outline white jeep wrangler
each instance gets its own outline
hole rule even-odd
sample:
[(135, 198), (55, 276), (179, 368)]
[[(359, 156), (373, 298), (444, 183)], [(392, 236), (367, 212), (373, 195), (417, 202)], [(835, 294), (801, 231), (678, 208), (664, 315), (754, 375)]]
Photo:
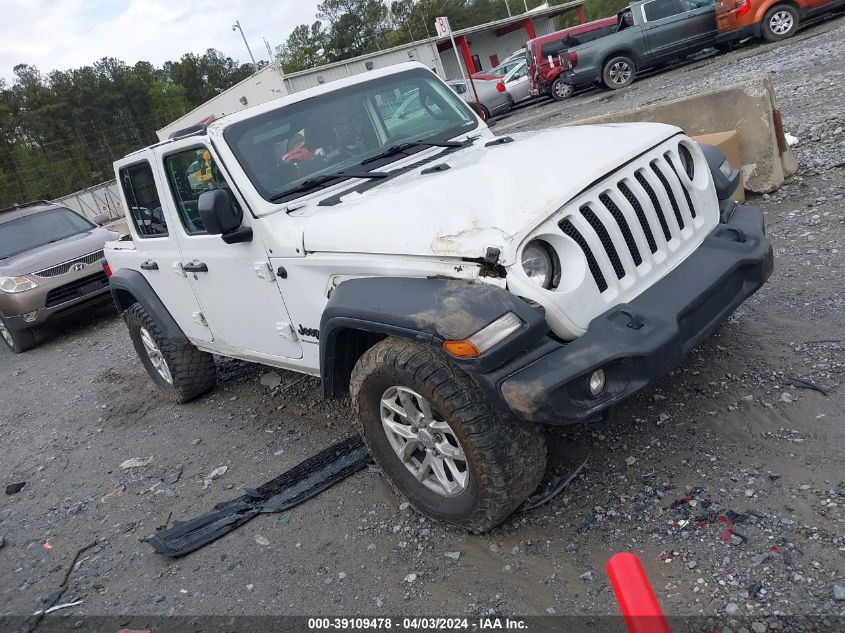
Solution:
[(155, 383), (181, 403), (215, 387), (214, 353), (320, 376), (325, 397), (351, 395), (359, 430), (382, 470), (419, 511), (435, 519), (481, 532), (499, 524), (534, 491), (544, 472), (546, 449), (540, 425), (600, 420), (614, 405), (662, 377), (769, 277), (773, 263), (760, 209), (730, 201), (739, 176), (716, 148), (696, 145), (677, 128), (659, 124), (589, 126), (496, 138), (462, 99), (425, 67), (409, 62), (300, 92), (226, 117), (125, 157), (114, 165), (130, 221), (131, 239), (109, 243), (104, 261), (114, 299), (123, 314), (139, 356)]

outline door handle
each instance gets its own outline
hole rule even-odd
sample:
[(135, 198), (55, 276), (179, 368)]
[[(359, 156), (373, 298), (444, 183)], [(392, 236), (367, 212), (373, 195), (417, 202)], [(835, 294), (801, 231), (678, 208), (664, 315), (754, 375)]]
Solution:
[(208, 266), (204, 263), (194, 261), (194, 262), (183, 264), (183, 271), (193, 273), (202, 272), (208, 272)]
[(155, 261), (147, 260), (140, 264), (140, 269), (150, 271), (155, 270), (159, 270), (159, 266)]

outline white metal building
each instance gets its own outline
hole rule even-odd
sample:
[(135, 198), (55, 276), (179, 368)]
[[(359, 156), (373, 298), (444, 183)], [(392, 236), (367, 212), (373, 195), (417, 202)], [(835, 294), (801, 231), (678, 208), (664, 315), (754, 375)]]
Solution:
[(156, 132), (159, 140), (166, 140), (172, 132), (197, 124), (205, 120), (211, 120), (252, 106), (257, 105), (288, 94), (280, 67), (275, 64), (271, 64), (223, 92)]
[[(256, 105), (266, 102), (278, 97), (356, 74), (408, 61), (419, 61), (445, 79), (461, 78), (461, 71), (449, 36), (431, 38), (290, 74), (283, 76), (279, 66), (272, 64), (200, 106), (157, 132), (159, 139), (164, 140), (174, 131)], [(564, 4), (550, 7), (545, 5), (526, 13), (452, 32), (463, 64), (471, 72), (490, 69), (514, 51), (525, 46), (526, 40), (555, 31), (554, 18), (575, 10), (583, 23), (583, 0), (575, 0)]]

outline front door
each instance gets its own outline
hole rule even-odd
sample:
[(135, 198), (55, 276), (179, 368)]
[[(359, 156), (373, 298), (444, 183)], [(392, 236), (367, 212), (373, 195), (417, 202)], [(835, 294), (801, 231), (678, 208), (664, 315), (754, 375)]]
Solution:
[(639, 17), (644, 22), (643, 29), (646, 38), (649, 62), (664, 61), (680, 56), (686, 47), (685, 38), (689, 35), (686, 31), (686, 21), (678, 0), (652, 0), (637, 7), (641, 13)]
[(507, 90), (513, 99), (514, 103), (518, 103), (526, 99), (530, 96), (531, 85), (527, 70), (527, 64), (523, 62), (510, 72), (504, 79), (505, 85)]
[(259, 232), (255, 232), (251, 242), (226, 244), (220, 236), (207, 233), (198, 212), (198, 199), (203, 192), (222, 188), (228, 193), (232, 205), (243, 209), (243, 226), (254, 226), (255, 222), (243, 201), (230, 187), (219, 162), (208, 147), (187, 139), (177, 143), (163, 158), (164, 175), (178, 222), (174, 229), (182, 246), (183, 268), (199, 300), (203, 315), (214, 336), (216, 348), (236, 356), (260, 359), (297, 359), (302, 357), (302, 349), (293, 329)]
[(684, 19), (684, 43), (687, 54), (693, 54), (706, 48), (714, 47), (717, 33), (715, 13), (715, 0), (680, 0), (681, 7), (684, 11), (682, 15)]

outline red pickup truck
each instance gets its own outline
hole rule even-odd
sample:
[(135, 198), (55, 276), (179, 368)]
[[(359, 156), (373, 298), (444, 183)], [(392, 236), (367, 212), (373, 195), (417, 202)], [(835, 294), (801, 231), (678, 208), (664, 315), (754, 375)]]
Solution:
[(614, 16), (578, 25), (535, 38), (527, 42), (528, 73), (532, 83), (531, 95), (549, 94), (558, 101), (570, 97), (573, 88), (559, 79), (562, 69), (560, 56), (570, 48), (590, 41), (614, 32), (617, 27), (617, 18)]

